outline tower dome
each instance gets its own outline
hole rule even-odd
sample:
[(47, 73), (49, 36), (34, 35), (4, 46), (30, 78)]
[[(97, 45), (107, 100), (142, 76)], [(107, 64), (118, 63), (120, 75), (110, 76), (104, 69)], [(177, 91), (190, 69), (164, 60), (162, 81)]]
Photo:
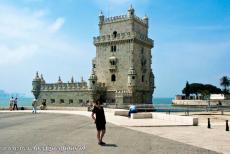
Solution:
[(97, 81), (97, 77), (95, 73), (94, 69), (92, 69), (92, 72), (88, 80), (89, 80), (89, 89), (94, 89), (96, 86)]
[(57, 84), (58, 83), (60, 83), (58, 84), (63, 83), (60, 76), (59, 76)]
[(133, 17), (134, 15), (135, 10), (134, 9), (131, 4), (128, 10), (128, 17)]
[(89, 80), (97, 80), (97, 77), (94, 70), (92, 70), (92, 72), (89, 78)]
[(45, 81), (42, 74), (41, 75), (41, 84), (45, 84)]

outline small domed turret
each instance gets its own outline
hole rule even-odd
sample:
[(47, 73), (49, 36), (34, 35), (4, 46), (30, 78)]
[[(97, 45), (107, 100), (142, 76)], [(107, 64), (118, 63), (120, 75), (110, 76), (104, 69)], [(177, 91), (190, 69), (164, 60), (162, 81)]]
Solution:
[(74, 83), (74, 77), (72, 75), (70, 83)]
[(133, 7), (132, 6), (131, 4), (128, 10), (128, 16), (129, 18), (134, 17), (134, 13), (135, 11)]
[(59, 76), (57, 84), (58, 83), (63, 83), (60, 76)]
[(131, 66), (128, 72), (128, 87), (134, 87), (136, 83), (136, 72), (133, 66)]
[(144, 23), (148, 26), (148, 22), (149, 20), (146, 14), (143, 18)]
[(41, 84), (45, 84), (45, 81), (42, 74), (41, 75)]
[(100, 11), (99, 18), (99, 27), (101, 30), (102, 26), (102, 25), (104, 21), (104, 16), (102, 11)]
[(38, 72), (37, 70), (36, 75), (34, 79), (35, 80), (40, 80), (40, 78)]
[(97, 81), (97, 77), (95, 73), (94, 69), (92, 69), (92, 72), (88, 80), (89, 80), (89, 87), (90, 89), (94, 89), (96, 86)]
[(36, 75), (32, 82), (32, 86), (33, 86), (32, 92), (34, 95), (35, 99), (37, 99), (40, 93), (41, 84), (41, 80), (38, 74), (38, 72), (36, 72)]

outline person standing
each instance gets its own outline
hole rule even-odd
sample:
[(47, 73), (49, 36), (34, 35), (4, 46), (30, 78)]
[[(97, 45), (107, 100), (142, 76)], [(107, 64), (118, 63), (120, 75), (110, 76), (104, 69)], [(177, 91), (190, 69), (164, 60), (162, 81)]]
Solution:
[(17, 100), (18, 102), (17, 98), (18, 100), (17, 96), (13, 101), (14, 103), (13, 109), (14, 111), (16, 107), (17, 111), (18, 109), (17, 102), (18, 104)]
[[(106, 126), (106, 121), (103, 107), (101, 105), (101, 101), (99, 100), (98, 99), (95, 103), (94, 107), (92, 111), (92, 120), (93, 118), (95, 125), (96, 123), (97, 134), (98, 144), (100, 145), (104, 145), (107, 143), (104, 143), (102, 139), (103, 139), (106, 129), (105, 124)], [(96, 118), (95, 116), (96, 114)]]
[(35, 98), (32, 103), (32, 113), (36, 114), (37, 112), (37, 100)]
[(9, 101), (9, 107), (10, 111), (12, 111), (14, 103), (14, 97), (11, 97)]

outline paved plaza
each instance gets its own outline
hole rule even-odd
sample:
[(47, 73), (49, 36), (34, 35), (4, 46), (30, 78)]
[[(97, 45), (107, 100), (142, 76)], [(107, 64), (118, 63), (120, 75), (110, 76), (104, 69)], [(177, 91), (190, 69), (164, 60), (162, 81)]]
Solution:
[[(20, 147), (29, 148), (36, 151), (32, 153), (57, 153), (57, 151), (51, 151), (61, 149), (66, 153), (101, 153), (99, 154), (116, 153), (125, 154), (131, 153), (135, 154), (146, 153), (154, 153), (158, 154), (162, 153), (173, 154), (189, 154), (204, 153), (211, 154), (218, 153), (213, 151), (186, 144), (169, 139), (160, 137), (156, 135), (133, 130), (115, 125), (109, 122), (107, 124), (107, 131), (104, 139), (107, 144), (106, 146), (98, 146), (96, 138), (96, 132), (95, 125), (89, 117), (89, 112), (81, 112), (88, 116), (86, 116), (71, 114), (46, 113), (42, 112), (38, 114), (33, 114), (27, 111), (21, 112), (4, 112), (0, 111), (0, 146), (2, 149), (1, 153), (31, 153), (31, 151), (24, 151), (9, 149), (3, 152), (3, 148), (15, 147), (20, 148)], [(63, 147), (68, 147), (75, 148), (74, 151), (64, 149)], [(154, 129), (154, 128), (158, 129), (161, 127), (148, 127)], [(108, 114), (108, 121), (112, 120), (111, 119)], [(46, 151), (48, 148), (51, 152)], [(140, 126), (135, 128), (141, 128)]]

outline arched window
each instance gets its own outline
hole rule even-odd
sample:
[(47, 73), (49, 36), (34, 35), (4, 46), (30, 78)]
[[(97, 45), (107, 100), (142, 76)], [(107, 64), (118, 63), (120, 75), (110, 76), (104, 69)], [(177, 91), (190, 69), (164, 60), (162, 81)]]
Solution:
[(113, 33), (113, 37), (116, 38), (117, 36), (117, 31), (114, 31)]
[(111, 81), (114, 81), (112, 82), (116, 81), (116, 77), (115, 74), (112, 74), (111, 79)]

